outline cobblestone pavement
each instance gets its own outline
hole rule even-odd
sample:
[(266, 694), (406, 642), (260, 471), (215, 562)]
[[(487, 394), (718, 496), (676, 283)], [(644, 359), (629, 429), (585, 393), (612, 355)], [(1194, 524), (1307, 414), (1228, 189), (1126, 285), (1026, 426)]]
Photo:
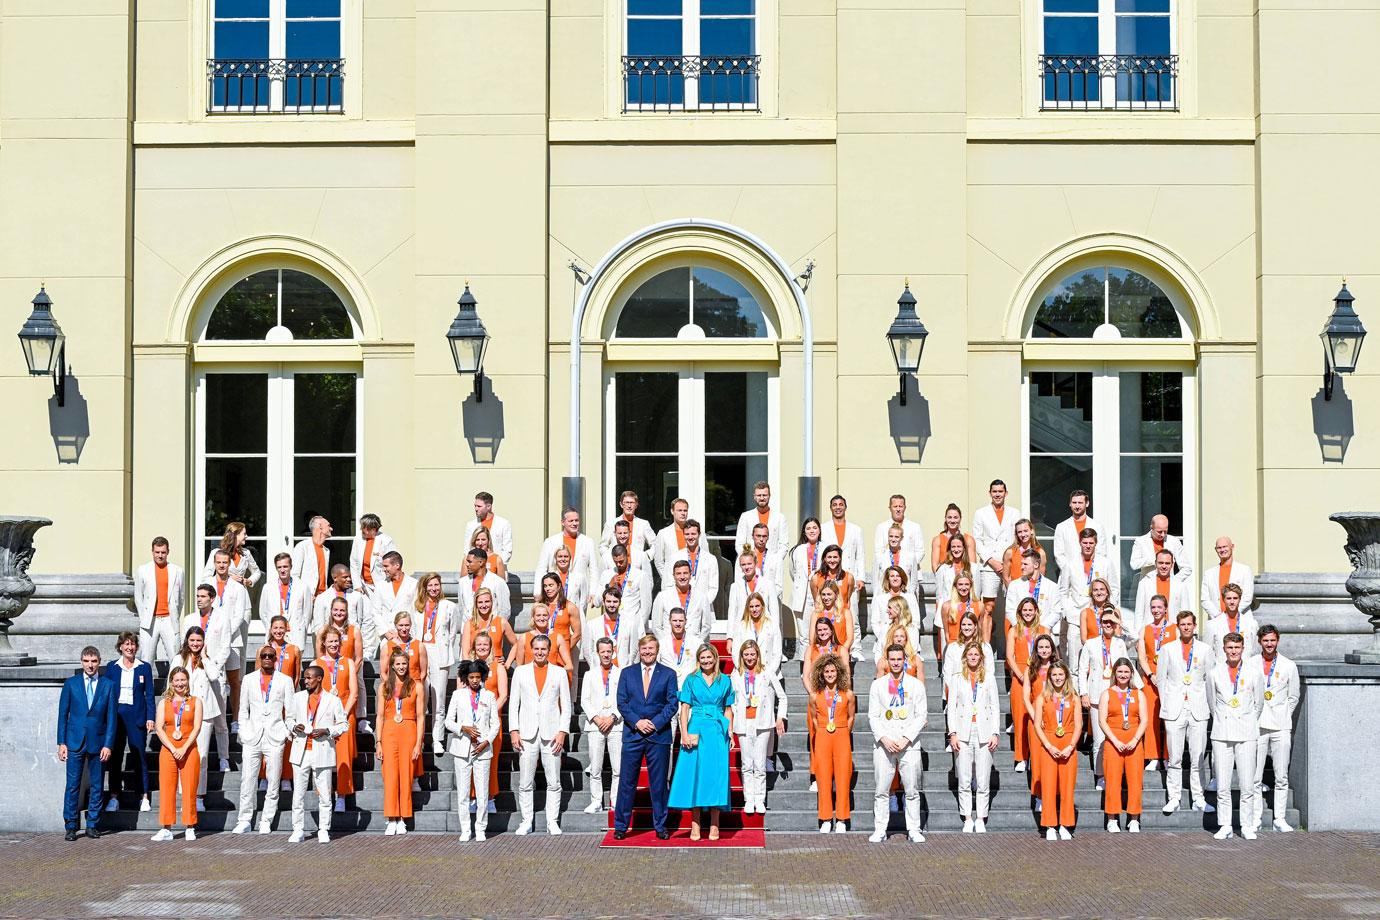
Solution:
[(864, 836), (771, 834), (766, 851), (600, 850), (594, 835), (496, 837), (481, 845), (419, 834), (387, 839), (375, 834), (340, 837), (330, 844), (287, 844), (286, 837), (207, 835), (197, 842), (154, 844), (141, 832), (67, 843), (57, 834), (0, 834), (0, 917), (428, 917), (437, 916), (609, 918), (614, 917), (1224, 917), (1279, 918), (1380, 916), (1380, 834), (1266, 833), (1256, 842), (1214, 841), (1206, 834), (1083, 835), (1071, 842), (1048, 844), (1034, 834), (936, 835), (920, 846), (897, 839), (871, 846)]

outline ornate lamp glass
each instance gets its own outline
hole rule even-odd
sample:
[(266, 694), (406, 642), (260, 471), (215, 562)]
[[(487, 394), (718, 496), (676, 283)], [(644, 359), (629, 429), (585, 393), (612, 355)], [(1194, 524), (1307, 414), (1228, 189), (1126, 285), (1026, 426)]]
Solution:
[(1320, 334), (1325, 353), (1324, 398), (1331, 399), (1334, 373), (1353, 373), (1357, 366), (1359, 355), (1366, 333), (1364, 326), (1353, 308), (1354, 297), (1349, 292), (1344, 281), (1342, 288), (1334, 299), (1334, 309)]
[(463, 375), (475, 375), (475, 399), (482, 402), (483, 388), (483, 363), (490, 338), (476, 311), (477, 303), (467, 283), (464, 291), (458, 301), (459, 310), (447, 333), (457, 373)]
[(52, 301), (43, 286), (32, 301), (33, 310), (25, 322), (18, 335), (24, 354), (29, 374), (33, 376), (52, 376), (59, 406), (65, 405), (65, 335), (52, 316)]
[(900, 379), (899, 403), (906, 405), (906, 376), (916, 374), (920, 365), (928, 332), (916, 313), (916, 300), (907, 283), (898, 303), (898, 313), (886, 334)]

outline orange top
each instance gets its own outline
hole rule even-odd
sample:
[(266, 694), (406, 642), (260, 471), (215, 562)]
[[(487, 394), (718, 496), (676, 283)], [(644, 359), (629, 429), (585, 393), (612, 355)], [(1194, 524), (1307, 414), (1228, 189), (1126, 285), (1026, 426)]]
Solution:
[[(818, 733), (826, 732), (829, 721), (830, 700), (835, 698), (834, 694), (827, 690), (813, 694), (810, 703), (810, 719)], [(849, 703), (852, 698), (852, 692), (845, 690), (836, 694), (837, 701), (834, 705), (834, 719), (836, 730), (845, 733), (851, 731), (852, 723), (849, 714)]]
[(386, 665), (395, 650), (403, 650), (408, 656), (409, 672), (415, 682), (423, 679), (421, 660), (421, 640), (413, 639), (404, 644), (395, 639), (387, 641), (385, 651), (382, 657)]
[(548, 665), (534, 663), (534, 675), (536, 686), (539, 696), (543, 693), (548, 674)]
[(328, 582), (328, 570), (325, 552), (322, 545), (314, 544), (315, 551), (318, 569), (318, 580), (315, 593), (319, 594), (325, 592)]
[(494, 515), (491, 513), (481, 521), (481, 525), (492, 533)]
[[(1133, 686), (1123, 695), (1117, 688), (1111, 687), (1108, 692), (1109, 697), (1106, 718), (1109, 727), (1118, 740), (1124, 743), (1129, 742), (1139, 728), (1141, 719), (1140, 712), (1139, 695)], [(1123, 726), (1129, 722), (1129, 728)]]
[(571, 624), (573, 618), (578, 617), (578, 611), (572, 602), (566, 601), (559, 609), (553, 613), (551, 631), (554, 635), (559, 635), (565, 638), (567, 646), (571, 646), (572, 636)]
[(481, 625), (478, 615), (472, 615), (466, 622), (463, 640), (463, 648), (467, 650), (473, 650), (475, 640), (480, 633), (488, 634), (491, 639), (491, 649), (495, 655), (502, 655), (503, 631), (502, 622), (496, 614), (491, 613), (486, 624)]
[(289, 677), (295, 685), (300, 678), (301, 658), (301, 651), (294, 645), (286, 643), (280, 648), (270, 642), (268, 646), (278, 653), (276, 669)]
[[(1045, 700), (1042, 716), (1042, 728), (1046, 736), (1056, 748), (1065, 746), (1060, 743), (1060, 739), (1067, 741), (1074, 727), (1076, 713), (1080, 711), (1080, 704), (1076, 695), (1064, 698), (1064, 706), (1061, 716), (1059, 704), (1061, 697), (1055, 694)], [(1032, 701), (1036, 698), (1032, 688)], [(1060, 734), (1061, 725), (1064, 733)]]
[(1171, 590), (1170, 589), (1171, 583), (1170, 579), (1163, 579), (1156, 576), (1156, 593), (1164, 596), (1167, 601), (1170, 597)]
[(684, 530), (682, 526), (676, 523), (674, 527), (677, 544), (677, 548), (682, 550), (686, 548), (687, 544)]
[(1007, 567), (1007, 574), (1008, 580), (1014, 581), (1019, 579), (1022, 574), (1022, 557), (1021, 552), (1013, 548), (1008, 550), (1009, 556)]
[(1173, 623), (1166, 619), (1157, 637), (1157, 627), (1153, 622), (1145, 627), (1143, 631), (1143, 640), (1147, 654), (1147, 659), (1143, 664), (1146, 672), (1153, 676), (1157, 671), (1158, 654), (1160, 649), (1178, 636)]
[(485, 681), (484, 686), (497, 697), (499, 688), (498, 683), (498, 669), (502, 667), (502, 659), (495, 655), (485, 662), (488, 664), (488, 675)]
[[(554, 629), (550, 629), (546, 635), (552, 639), (549, 660), (553, 663), (563, 668), (567, 665), (563, 655), (554, 640), (556, 634)], [(537, 632), (533, 629), (529, 629), (522, 637), (523, 653), (522, 657), (528, 661), (532, 660), (531, 655), (531, 642), (534, 636), (543, 634)]]
[(999, 525), (1003, 522), (1005, 507), (1004, 506), (992, 508)]
[(1033, 653), (1034, 644), (1038, 636), (1049, 632), (1046, 627), (1037, 624), (1032, 632), (1022, 638), (1018, 638), (1018, 631), (1016, 627), (1011, 630), (1011, 638), (1008, 644), (1008, 654), (1015, 669), (1023, 675), (1029, 670), (1030, 657)]
[(500, 557), (495, 553), (489, 553), (487, 558), (486, 565), (489, 571), (495, 574), (500, 574), (503, 570), (503, 565)]
[(834, 523), (834, 527), (836, 538), (836, 542), (841, 548), (845, 542), (846, 522), (841, 522), (835, 519)]
[(1036, 696), (1042, 693), (1047, 679), (1049, 665), (1043, 665), (1039, 669), (1031, 681), (1030, 688), (1032, 702)]
[(421, 685), (414, 680), (413, 693), (402, 695), (403, 687), (401, 681), (395, 686), (394, 696), (386, 701), (386, 711), (379, 715), (385, 727), (389, 724), (397, 722), (397, 718), (400, 714), (403, 722), (416, 721), (418, 708), (418, 695)]
[[(184, 702), (180, 718), (181, 738), (184, 740), (188, 738), (194, 723), (194, 713), (195, 705), (190, 695)], [(170, 738), (174, 735), (177, 718), (177, 707), (172, 699), (164, 698), (163, 715), (163, 728)]]
[(954, 602), (945, 602), (949, 610), (948, 615), (944, 617), (944, 624), (946, 643), (950, 644), (958, 641), (960, 633), (960, 623), (964, 613), (973, 611), (974, 609), (971, 601), (967, 601), (965, 606)]
[(341, 657), (359, 660), (363, 645), (358, 626), (351, 624), (343, 632), (341, 647)]
[(166, 565), (159, 566), (155, 563), (155, 582), (156, 586), (154, 616), (168, 616), (170, 612), (168, 600), (168, 573)]
[(374, 538), (370, 538), (365, 541), (363, 553), (363, 559), (361, 569), (361, 580), (366, 583), (371, 585), (373, 584), (372, 571), (372, 555), (374, 543)]
[[(852, 574), (844, 571), (839, 578), (833, 579), (839, 585), (838, 602), (841, 609), (847, 610), (853, 593), (854, 581)], [(811, 592), (818, 592), (829, 578), (824, 571), (820, 570), (811, 575)]]
[(562, 536), (563, 542), (570, 554), (572, 567), (576, 556), (576, 547), (577, 537), (573, 537), (563, 531)]
[(770, 508), (766, 511), (757, 511), (758, 523), (765, 525), (768, 525), (770, 514)]
[(1098, 635), (1099, 629), (1098, 614), (1091, 605), (1083, 609), (1081, 617), (1082, 638), (1085, 643)]
[(1222, 611), (1226, 610), (1225, 602), (1222, 598), (1222, 594), (1226, 586), (1230, 582), (1231, 570), (1230, 565), (1219, 565), (1219, 606)]
[(343, 654), (338, 661), (327, 656), (318, 657), (314, 663), (324, 670), (322, 685), (323, 690), (333, 693), (342, 701), (347, 717), (353, 718), (355, 713), (355, 676), (354, 669), (349, 663), (349, 659)]
[(813, 624), (821, 617), (826, 617), (831, 621), (834, 627), (834, 631), (840, 646), (847, 646), (851, 641), (851, 631), (849, 621), (843, 608), (837, 606), (832, 613), (823, 609), (815, 610), (811, 615), (811, 621), (810, 628), (813, 629)]

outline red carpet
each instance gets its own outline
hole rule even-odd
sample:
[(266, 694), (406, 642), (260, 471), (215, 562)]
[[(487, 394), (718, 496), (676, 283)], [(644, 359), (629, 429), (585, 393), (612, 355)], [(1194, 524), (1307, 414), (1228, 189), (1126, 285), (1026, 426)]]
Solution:
[(663, 841), (658, 839), (652, 830), (631, 830), (624, 840), (615, 840), (612, 831), (607, 832), (600, 845), (604, 847), (665, 848), (718, 848), (723, 849), (746, 848), (765, 848), (765, 837), (763, 829), (759, 828), (732, 829), (722, 828), (720, 840), (714, 841), (706, 839), (691, 842), (688, 830), (673, 830), (670, 839)]

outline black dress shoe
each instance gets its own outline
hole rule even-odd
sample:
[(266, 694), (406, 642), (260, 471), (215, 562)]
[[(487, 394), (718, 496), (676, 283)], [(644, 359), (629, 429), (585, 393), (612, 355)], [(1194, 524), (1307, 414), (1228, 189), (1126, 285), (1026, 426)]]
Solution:
[(101, 831), (92, 827), (87, 827), (84, 832), (86, 837), (92, 839), (99, 839), (102, 835)]
[(619, 840), (624, 840), (627, 836), (627, 830), (614, 830), (613, 835), (614, 839)]
[(656, 831), (656, 835), (659, 840), (668, 840), (671, 835), (669, 831), (670, 830), (662, 829)]
[(70, 842), (78, 840), (78, 832), (75, 830), (67, 830), (65, 834), (65, 840)]

